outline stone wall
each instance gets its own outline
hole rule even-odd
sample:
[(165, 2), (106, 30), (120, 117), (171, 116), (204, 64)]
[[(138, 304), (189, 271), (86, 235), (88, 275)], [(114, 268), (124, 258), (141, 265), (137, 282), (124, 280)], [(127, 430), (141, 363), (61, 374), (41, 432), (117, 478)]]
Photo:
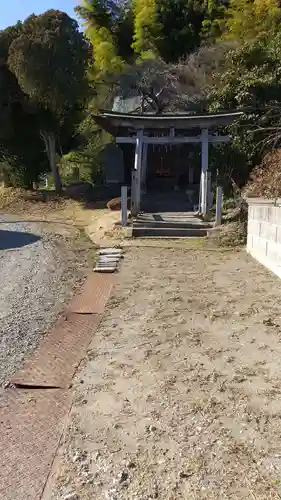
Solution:
[(271, 200), (260, 198), (247, 199), (249, 208), (248, 219), (247, 252), (274, 273), (281, 278), (281, 199), (275, 200)]

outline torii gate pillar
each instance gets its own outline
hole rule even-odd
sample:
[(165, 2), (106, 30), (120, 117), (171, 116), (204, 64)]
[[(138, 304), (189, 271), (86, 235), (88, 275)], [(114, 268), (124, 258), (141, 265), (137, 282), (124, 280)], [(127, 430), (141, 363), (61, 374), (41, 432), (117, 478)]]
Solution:
[(208, 129), (202, 129), (201, 138), (202, 139), (201, 146), (201, 171), (200, 194), (200, 205), (199, 209), (202, 214), (206, 215), (208, 208), (208, 170), (209, 148), (209, 138)]

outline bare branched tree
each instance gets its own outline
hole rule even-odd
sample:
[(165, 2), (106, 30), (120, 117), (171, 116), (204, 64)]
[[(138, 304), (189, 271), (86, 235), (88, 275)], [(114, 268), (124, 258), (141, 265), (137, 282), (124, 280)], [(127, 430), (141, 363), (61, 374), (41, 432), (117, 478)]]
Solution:
[(118, 97), (122, 99), (134, 98), (138, 98), (136, 107), (132, 111), (141, 113), (148, 112), (158, 114), (177, 111), (188, 112), (202, 111), (206, 109), (209, 91), (214, 82), (213, 75), (219, 68), (223, 61), (225, 50), (225, 46), (216, 46), (212, 47), (204, 47), (199, 50), (185, 59), (176, 64), (169, 64), (160, 59), (145, 61), (141, 64), (137, 64), (129, 68), (112, 81), (111, 93), (110, 98)]

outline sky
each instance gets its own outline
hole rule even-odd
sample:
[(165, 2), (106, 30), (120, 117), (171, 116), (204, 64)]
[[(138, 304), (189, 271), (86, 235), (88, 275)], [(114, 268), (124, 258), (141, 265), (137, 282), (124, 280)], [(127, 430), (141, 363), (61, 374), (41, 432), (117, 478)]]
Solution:
[(38, 14), (50, 9), (56, 9), (64, 11), (68, 13), (71, 17), (75, 17), (74, 11), (74, 7), (79, 4), (79, 0), (0, 0), (0, 30), (5, 28), (14, 24), (19, 20), (23, 20), (27, 18), (32, 13)]

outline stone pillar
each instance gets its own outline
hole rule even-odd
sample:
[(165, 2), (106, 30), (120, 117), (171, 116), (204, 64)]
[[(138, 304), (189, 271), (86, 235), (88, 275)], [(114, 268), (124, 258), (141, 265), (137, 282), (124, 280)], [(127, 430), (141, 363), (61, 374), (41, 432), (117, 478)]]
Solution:
[(147, 170), (147, 159), (148, 149), (148, 145), (147, 143), (143, 143), (143, 155), (142, 159), (141, 176), (141, 191), (142, 193), (146, 193), (146, 188)]
[(142, 156), (143, 142), (142, 138), (143, 134), (143, 130), (138, 131), (136, 140), (135, 157), (134, 168), (132, 174), (131, 200), (131, 215), (136, 217), (140, 209), (141, 193), (141, 178)]
[(131, 214), (132, 216), (136, 216), (137, 214), (136, 195), (136, 170), (133, 169), (132, 171), (131, 178)]
[(202, 129), (201, 138), (201, 148), (202, 146), (201, 153), (201, 201), (200, 212), (206, 215), (208, 207), (208, 183), (207, 179), (208, 171), (208, 129)]
[(122, 186), (121, 189), (121, 222), (123, 227), (127, 226), (127, 186)]
[(215, 225), (217, 226), (221, 225), (222, 219), (222, 208), (223, 194), (222, 187), (220, 186), (218, 186), (216, 192), (216, 210)]
[(213, 204), (213, 200), (212, 185), (211, 172), (208, 171), (207, 174), (207, 209), (211, 209)]

